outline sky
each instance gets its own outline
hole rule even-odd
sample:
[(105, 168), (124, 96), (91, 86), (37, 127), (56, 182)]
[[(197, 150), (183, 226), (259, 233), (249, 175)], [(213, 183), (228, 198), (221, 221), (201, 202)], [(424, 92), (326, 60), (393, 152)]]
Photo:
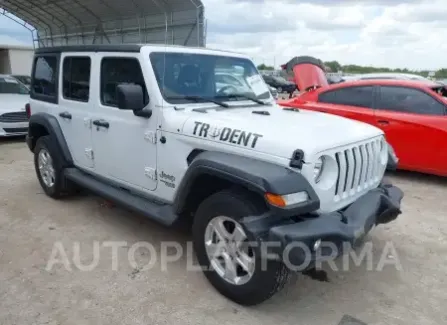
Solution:
[[(395, 68), (424, 69), (435, 70), (447, 66), (444, 61), (447, 53), (446, 31), (447, 25), (447, 0), (265, 0), (202, 0), (205, 6), (205, 16), (207, 20), (207, 47), (222, 49), (246, 53), (251, 56), (257, 64), (263, 63), (277, 67), (295, 56), (310, 55), (325, 61), (336, 60), (342, 64), (354, 64)], [(9, 41), (31, 43), (31, 35), (28, 30), (4, 17), (0, 17), (0, 44)]]

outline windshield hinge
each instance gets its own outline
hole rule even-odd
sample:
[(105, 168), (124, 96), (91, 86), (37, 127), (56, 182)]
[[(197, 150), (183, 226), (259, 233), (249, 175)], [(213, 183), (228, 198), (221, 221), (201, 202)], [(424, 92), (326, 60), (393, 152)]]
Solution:
[(144, 136), (145, 140), (146, 140), (154, 144), (157, 142), (157, 136), (155, 132), (151, 131), (147, 131)]

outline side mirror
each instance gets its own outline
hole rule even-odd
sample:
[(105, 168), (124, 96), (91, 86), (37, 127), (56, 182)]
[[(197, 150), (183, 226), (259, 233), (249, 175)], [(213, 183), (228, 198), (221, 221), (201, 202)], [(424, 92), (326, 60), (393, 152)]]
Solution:
[(152, 113), (151, 111), (143, 111), (145, 106), (144, 101), (144, 95), (142, 87), (140, 85), (132, 84), (119, 84), (116, 88), (116, 94), (117, 98), (118, 108), (122, 110), (132, 110), (135, 115), (145, 117), (150, 117)]

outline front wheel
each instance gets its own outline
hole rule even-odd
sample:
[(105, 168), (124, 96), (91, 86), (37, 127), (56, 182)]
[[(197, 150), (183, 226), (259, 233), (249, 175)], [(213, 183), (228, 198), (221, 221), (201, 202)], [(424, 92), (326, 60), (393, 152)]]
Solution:
[(280, 95), (283, 91), (282, 87), (278, 87), (277, 90)]
[(250, 196), (243, 193), (225, 190), (212, 195), (200, 205), (195, 216), (193, 227), (193, 238), (195, 251), (199, 262), (208, 280), (221, 294), (237, 303), (244, 305), (255, 305), (267, 300), (283, 288), (288, 279), (289, 271), (281, 261), (267, 261), (263, 263), (261, 258), (250, 245), (254, 239), (247, 234), (239, 221), (242, 217), (259, 214), (259, 209)]

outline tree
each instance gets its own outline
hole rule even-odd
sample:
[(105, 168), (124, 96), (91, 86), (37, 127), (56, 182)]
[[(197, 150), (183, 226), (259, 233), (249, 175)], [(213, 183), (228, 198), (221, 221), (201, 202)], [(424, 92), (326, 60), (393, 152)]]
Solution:
[(265, 65), (266, 64), (261, 64), (257, 66), (257, 69), (260, 70), (274, 70), (274, 67)]
[(342, 67), (338, 61), (330, 61), (328, 62), (324, 62), (325, 66), (329, 67), (332, 73), (333, 72), (337, 72), (341, 70), (342, 68)]

